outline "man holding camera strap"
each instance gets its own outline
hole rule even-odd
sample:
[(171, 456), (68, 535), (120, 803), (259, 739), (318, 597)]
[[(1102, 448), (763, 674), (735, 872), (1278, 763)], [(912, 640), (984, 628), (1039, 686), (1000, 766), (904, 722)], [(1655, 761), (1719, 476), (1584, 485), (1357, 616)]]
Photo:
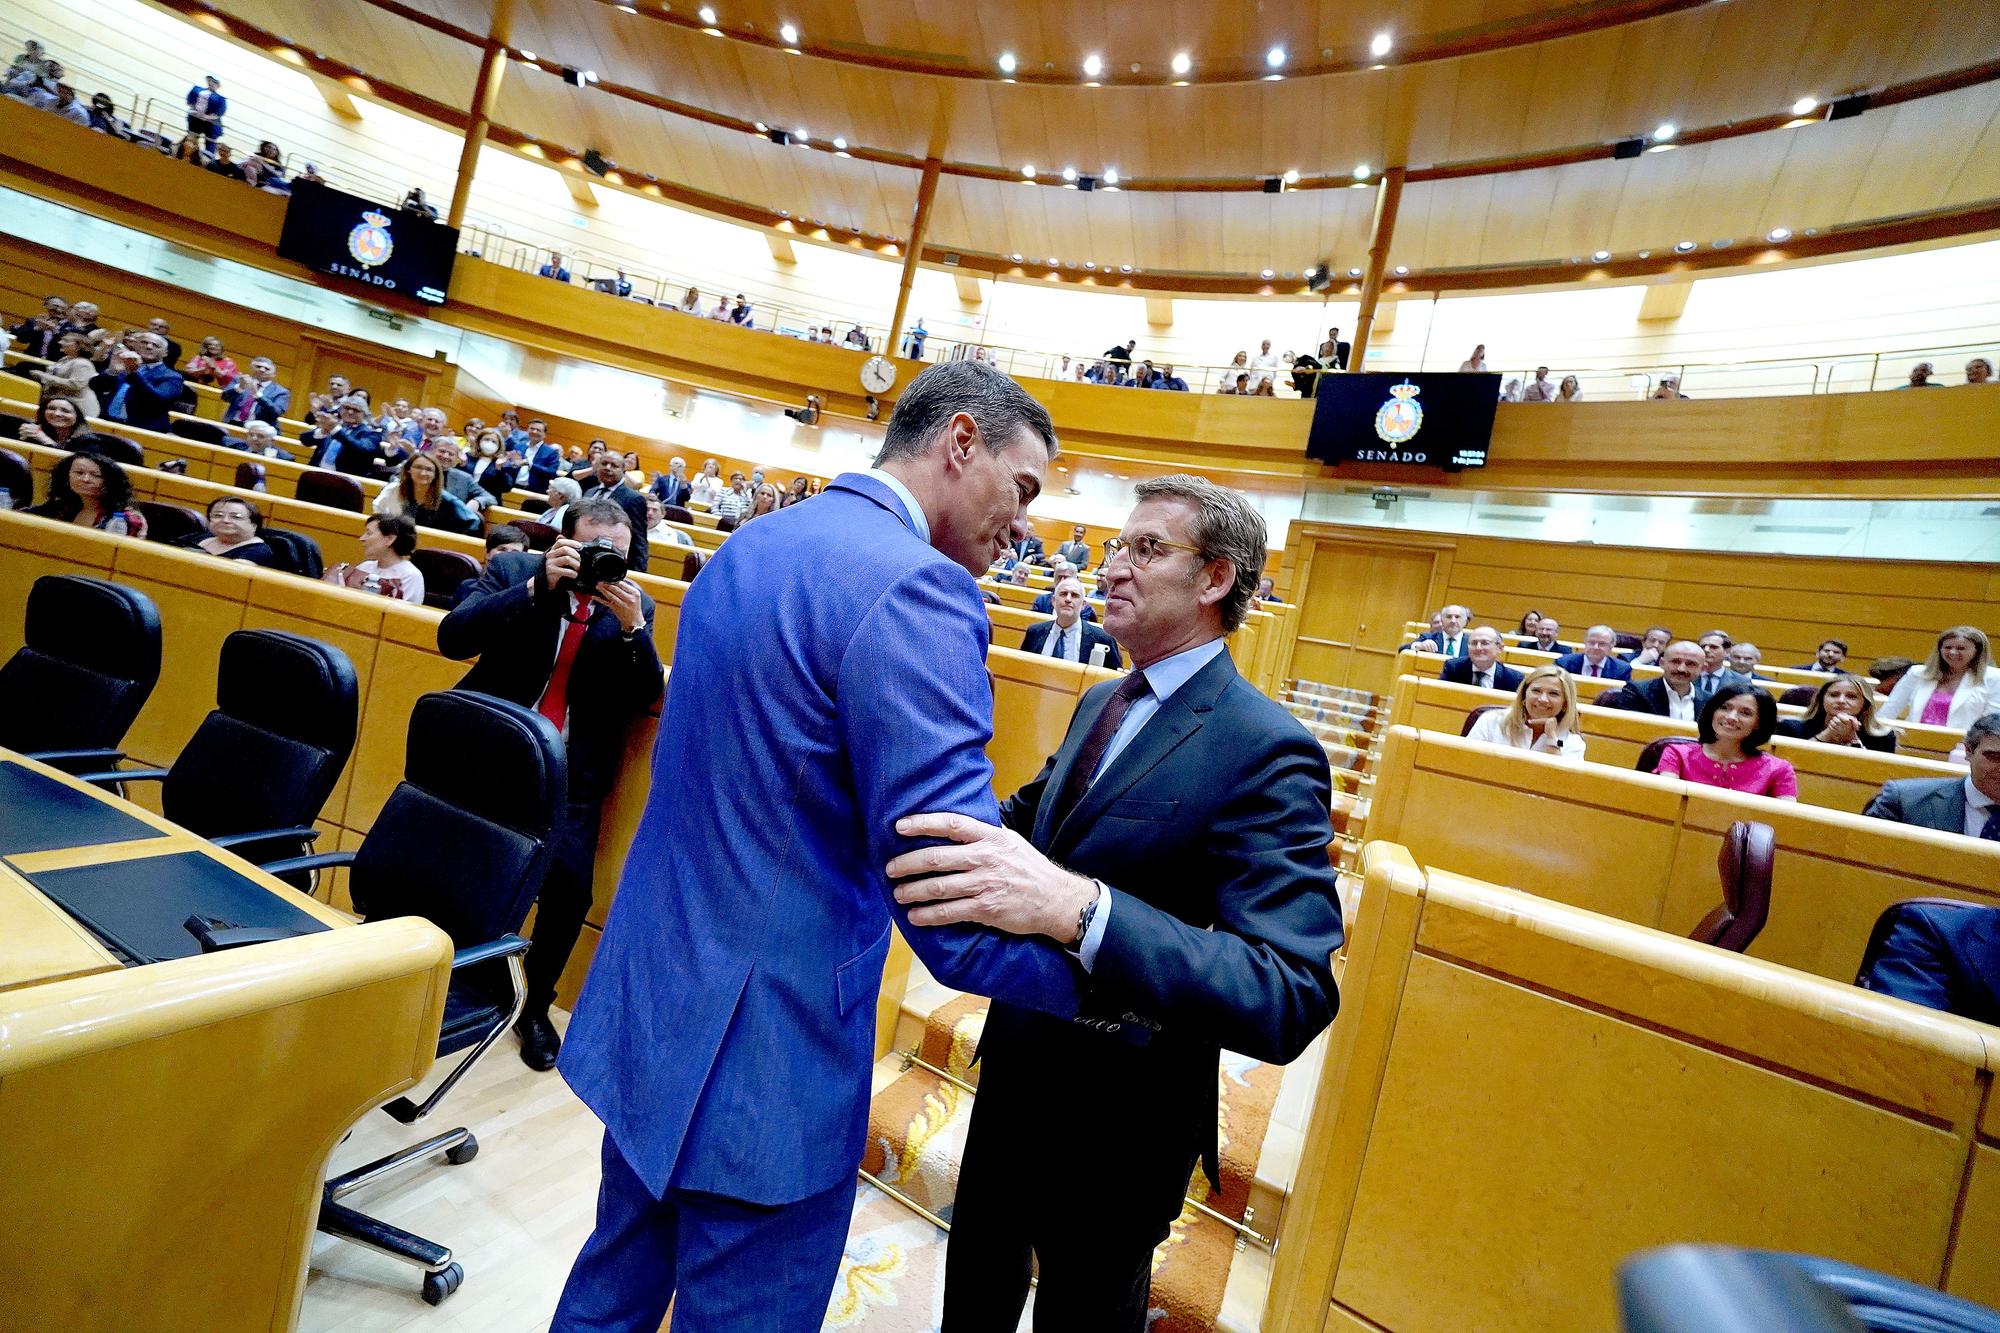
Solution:
[(517, 1024), (523, 1062), (536, 1071), (554, 1067), (561, 1042), (547, 1015), (558, 984), (592, 902), (592, 876), (602, 804), (620, 768), (627, 725), (662, 697), (663, 671), (652, 640), (653, 601), (625, 575), (634, 534), (626, 509), (610, 498), (594, 497), (571, 504), (564, 517), (563, 532), (546, 553), (512, 552), (493, 556), (479, 581), (438, 626), (438, 647), (448, 658), (479, 658), (457, 688), (482, 692), (538, 709), (560, 729), (567, 747), (569, 795), (555, 857), (539, 896), (532, 948), (526, 957), (527, 1001)]

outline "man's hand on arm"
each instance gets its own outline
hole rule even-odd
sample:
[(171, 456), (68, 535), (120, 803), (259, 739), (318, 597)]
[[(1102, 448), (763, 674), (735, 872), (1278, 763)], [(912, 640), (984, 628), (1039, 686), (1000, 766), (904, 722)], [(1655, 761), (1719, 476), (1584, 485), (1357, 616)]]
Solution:
[(917, 926), (977, 923), (1017, 935), (1044, 935), (1067, 947), (1077, 945), (1079, 917), (1101, 892), (1096, 882), (1055, 865), (1018, 833), (955, 813), (924, 813), (897, 820), (896, 832), (904, 837), (949, 839), (946, 843), (902, 853), (885, 868), (899, 903), (913, 906), (908, 919)]
[(640, 588), (628, 579), (614, 584), (600, 584), (593, 594), (593, 599), (611, 610), (618, 619), (623, 633), (628, 636), (637, 633), (646, 624)]

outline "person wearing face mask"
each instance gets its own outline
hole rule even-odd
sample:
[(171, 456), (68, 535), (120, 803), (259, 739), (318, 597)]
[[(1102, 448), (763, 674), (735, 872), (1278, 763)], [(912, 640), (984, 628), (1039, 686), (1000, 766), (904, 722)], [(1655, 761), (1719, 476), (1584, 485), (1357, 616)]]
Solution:
[(1797, 801), (1796, 771), (1789, 762), (1763, 750), (1777, 727), (1776, 703), (1769, 693), (1753, 685), (1731, 683), (1720, 686), (1703, 705), (1696, 721), (1699, 742), (1672, 744), (1665, 747), (1655, 773), (1742, 793)]
[(1852, 673), (1838, 673), (1818, 688), (1803, 718), (1781, 720), (1777, 734), (1834, 745), (1893, 754), (1897, 747), (1896, 731), (1878, 720), (1876, 696), (1870, 682)]
[(502, 430), (489, 427), (480, 431), (473, 441), (470, 456), (454, 464), (454, 470), (473, 484), (478, 499), (461, 493), (461, 497), (482, 512), (503, 497), (514, 483), (518, 465), (510, 466), (507, 460), (509, 454)]

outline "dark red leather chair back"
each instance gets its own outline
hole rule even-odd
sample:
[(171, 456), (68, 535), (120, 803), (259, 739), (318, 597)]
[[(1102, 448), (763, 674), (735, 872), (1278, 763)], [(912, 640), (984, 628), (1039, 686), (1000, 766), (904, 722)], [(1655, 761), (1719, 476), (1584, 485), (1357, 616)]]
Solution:
[(1799, 685), (1788, 688), (1780, 695), (1778, 701), (1781, 705), (1805, 707), (1810, 705), (1818, 688), (1810, 685)]
[(366, 506), (362, 487), (352, 477), (342, 473), (316, 468), (299, 476), (295, 496), (302, 501), (357, 513), (366, 513)]
[(262, 491), (267, 491), (267, 471), (264, 463), (253, 461), (246, 461), (238, 464), (235, 471), (234, 485), (239, 489)]
[(1461, 728), (1461, 737), (1468, 736), (1480, 717), (1489, 712), (1502, 710), (1505, 706), (1499, 705), (1485, 705), (1475, 707), (1468, 711)]
[(1723, 840), (1717, 863), (1724, 901), (1698, 924), (1688, 938), (1734, 952), (1743, 953), (1762, 930), (1768, 917), (1775, 856), (1775, 832), (1770, 825), (1739, 820), (1732, 824)]

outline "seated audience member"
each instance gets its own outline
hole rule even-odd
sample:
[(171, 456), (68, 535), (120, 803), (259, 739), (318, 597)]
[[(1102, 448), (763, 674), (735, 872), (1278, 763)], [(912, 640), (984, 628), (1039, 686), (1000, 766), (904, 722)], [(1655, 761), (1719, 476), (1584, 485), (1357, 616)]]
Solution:
[(1819, 644), (1814, 661), (1792, 669), (1823, 674), (1840, 673), (1847, 651), (1847, 645), (1839, 639), (1826, 639)]
[(1698, 645), (1683, 640), (1669, 644), (1660, 657), (1661, 677), (1645, 681), (1630, 680), (1615, 692), (1600, 696), (1597, 704), (1666, 717), (1694, 723), (1707, 696), (1700, 691), (1697, 684), (1703, 662), (1702, 651)]
[(690, 535), (680, 528), (674, 526), (665, 519), (663, 505), (657, 496), (648, 494), (645, 498), (649, 546), (679, 546), (691, 548), (696, 545)]
[[(729, 315), (730, 322), (742, 326), (753, 326), (752, 308), (744, 294), (738, 293), (735, 298), (735, 303)], [(825, 331), (830, 335), (830, 329)]]
[(1554, 665), (1564, 671), (1582, 676), (1629, 680), (1632, 674), (1631, 667), (1617, 656), (1615, 651), (1617, 639), (1615, 630), (1605, 625), (1595, 625), (1586, 631), (1582, 651), (1566, 654), (1558, 658)]
[(1632, 653), (1624, 655), (1623, 660), (1630, 665), (1658, 665), (1662, 653), (1673, 640), (1673, 633), (1668, 627), (1654, 626), (1648, 628), (1642, 637), (1641, 646)]
[(1882, 720), (1913, 722), (1958, 730), (2000, 707), (2000, 671), (1993, 668), (1987, 635), (1973, 626), (1956, 626), (1940, 633), (1929, 661), (1908, 670), (1895, 685), (1881, 711)]
[(211, 335), (202, 339), (196, 356), (188, 362), (183, 372), (185, 377), (195, 383), (207, 385), (226, 390), (235, 382), (239, 374), (237, 364), (226, 355), (221, 339)]
[(1532, 645), (1535, 639), (1535, 629), (1542, 617), (1542, 613), (1536, 609), (1529, 609), (1523, 614), (1517, 627), (1514, 638), (1518, 645)]
[(248, 378), (236, 377), (223, 392), (224, 422), (246, 425), (252, 419), (268, 422), (274, 426), (290, 410), (291, 396), (289, 389), (276, 382), (276, 366), (269, 357), (259, 356), (251, 359)]
[(1486, 354), (1486, 346), (1482, 343), (1475, 346), (1471, 354), (1458, 368), (1459, 373), (1487, 373)]
[(1440, 678), (1449, 682), (1507, 691), (1518, 689), (1523, 679), (1522, 673), (1501, 661), (1502, 641), (1498, 631), (1489, 625), (1470, 630), (1465, 636), (1467, 655), (1447, 660), (1440, 673)]
[(34, 420), (19, 427), (19, 439), (25, 443), (71, 451), (89, 451), (100, 447), (100, 437), (89, 429), (78, 399), (58, 389), (50, 388), (42, 392)]
[(324, 178), (319, 172), (315, 163), (307, 162), (301, 172), (295, 179), (297, 183), (302, 183), (322, 185), (327, 183)]
[(1560, 381), (1555, 401), (1564, 403), (1580, 401), (1583, 396), (1578, 379), (1573, 375), (1567, 375)]
[(74, 88), (69, 83), (62, 83), (57, 86), (53, 100), (43, 108), (83, 128), (91, 128), (91, 115), (89, 106), (78, 98)]
[(1761, 664), (1761, 651), (1756, 645), (1746, 642), (1732, 643), (1725, 657), (1724, 680), (1732, 682), (1768, 682), (1766, 678), (1756, 675), (1756, 667)]
[(676, 308), (682, 313), (699, 313), (701, 297), (697, 287), (691, 285), (686, 291)]
[(1684, 400), (1689, 397), (1681, 390), (1681, 382), (1678, 376), (1669, 375), (1663, 377), (1661, 382), (1649, 396), (1651, 400)]
[(95, 453), (71, 453), (57, 463), (51, 474), (48, 500), (25, 511), (29, 514), (113, 534), (143, 538), (147, 534), (144, 516), (132, 507), (132, 486), (125, 472), (114, 462)]
[(1506, 380), (1500, 395), (1500, 402), (1520, 403), (1523, 390), (1522, 382), (1519, 377), (1511, 377)]
[[(445, 490), (468, 508), (483, 524), (485, 511), (497, 501), (494, 491), (481, 486), (466, 463), (458, 439), (447, 437), (438, 440), (433, 444), (430, 455), (442, 470), (442, 480)], [(501, 480), (496, 472), (495, 479)]]
[(1523, 388), (1520, 401), (1524, 403), (1537, 402), (1554, 402), (1556, 397), (1556, 386), (1550, 383), (1548, 379), (1549, 368), (1545, 366), (1538, 366), (1532, 381)]
[(852, 325), (842, 339), (845, 345), (864, 351), (868, 351), (870, 347), (870, 340), (863, 330), (857, 325)]
[(259, 178), (257, 182), (261, 188), (276, 190), (282, 187), (284, 192), (289, 194), (289, 188), (285, 182), (281, 151), (273, 141), (260, 141), (256, 151), (245, 163), (247, 173), (254, 168)]
[(1891, 753), (1897, 749), (1896, 732), (1877, 719), (1877, 701), (1870, 682), (1849, 672), (1834, 675), (1817, 689), (1804, 717), (1780, 721), (1777, 734), (1827, 744)]
[(1178, 392), (1189, 392), (1189, 386), (1186, 380), (1175, 373), (1175, 366), (1165, 364), (1154, 379), (1150, 387), (1156, 390), (1164, 390)]
[(117, 115), (115, 105), (109, 94), (101, 91), (92, 95), (89, 111), (89, 126), (94, 130), (128, 142), (136, 140), (137, 136), (128, 121)]
[(780, 508), (788, 507), (812, 497), (811, 478), (801, 475), (795, 477), (790, 485), (780, 497)]
[(582, 489), (579, 483), (570, 476), (553, 478), (548, 484), (546, 490), (547, 509), (538, 517), (538, 521), (560, 530), (567, 508), (581, 498)]
[(99, 405), (90, 385), (97, 373), (95, 364), (86, 353), (87, 337), (73, 331), (64, 330), (55, 336), (51, 364), (39, 367), (20, 365), (11, 369), (41, 383), (44, 391), (57, 390), (75, 399), (86, 418), (98, 415)]
[(1560, 624), (1555, 618), (1544, 615), (1535, 624), (1531, 643), (1526, 645), (1539, 651), (1560, 654), (1566, 654), (1576, 651), (1572, 646), (1562, 643), (1559, 638)]
[(1995, 379), (1995, 371), (1993, 363), (1985, 357), (1974, 357), (1966, 363), (1964, 372), (1966, 385), (1980, 385), (1993, 383)]
[(1661, 775), (1745, 793), (1795, 801), (1797, 797), (1796, 773), (1788, 761), (1761, 750), (1776, 731), (1776, 703), (1769, 693), (1751, 684), (1727, 683), (1706, 701), (1697, 719), (1699, 744), (1667, 745), (1656, 770)]
[(719, 518), (740, 518), (747, 513), (754, 498), (748, 480), (741, 471), (731, 472), (728, 490), (720, 493), (711, 504), (711, 511)]
[(1030, 567), (1025, 561), (1018, 564), (1006, 573), (1004, 580), (1015, 586), (1027, 586), (1030, 581)]
[(417, 526), (407, 513), (389, 515), (372, 514), (365, 520), (360, 542), (363, 559), (357, 564), (340, 563), (327, 571), (324, 581), (352, 589), (400, 599), (421, 606), (425, 596), (424, 579), (418, 567), (406, 558), (417, 548)]
[[(1039, 614), (1054, 614), (1057, 609), (1056, 591), (1065, 580), (1076, 578), (1075, 570), (1064, 564), (1059, 564), (1053, 572), (1054, 587), (1049, 591), (1039, 594), (1031, 604), (1030, 611)], [(1096, 610), (1085, 601), (1080, 614), (1084, 620), (1094, 622), (1097, 618)]]
[(1722, 685), (1728, 672), (1727, 654), (1734, 642), (1727, 633), (1718, 629), (1705, 632), (1698, 637), (1696, 642), (1703, 656), (1702, 668), (1697, 677), (1696, 688), (1705, 695), (1711, 693)]
[(1481, 743), (1525, 749), (1578, 761), (1585, 759), (1585, 741), (1580, 731), (1581, 717), (1575, 687), (1568, 673), (1551, 664), (1531, 669), (1516, 688), (1514, 698), (1507, 707), (1483, 713), (1475, 722), (1467, 738)]
[(1913, 366), (1910, 370), (1907, 383), (1899, 388), (1941, 387), (1932, 378), (1935, 372), (1932, 364), (1928, 361), (1922, 361)]
[(507, 447), (501, 430), (487, 426), (472, 438), (472, 456), (453, 465), (458, 474), (469, 479), (471, 491), (479, 498), (475, 501), (461, 492), (461, 498), (473, 503), (482, 512), (507, 494), (515, 482), (520, 455)]
[(182, 375), (165, 364), (167, 340), (149, 331), (134, 334), (128, 347), (120, 347), (109, 355), (104, 373), (94, 378), (89, 386), (101, 405), (104, 419), (164, 433), (170, 429), (170, 414), (186, 390)]
[(1267, 575), (1260, 578), (1255, 596), (1257, 600), (1268, 602), (1282, 602), (1282, 598), (1275, 591), (1274, 579)]
[(597, 459), (608, 449), (603, 440), (592, 440), (589, 445), (581, 461), (569, 466), (568, 475), (585, 487), (592, 485), (595, 479)]
[(1463, 658), (1468, 650), (1465, 628), (1470, 616), (1469, 608), (1453, 603), (1442, 608), (1437, 616), (1438, 626), (1418, 637), (1413, 646), (1418, 651), (1438, 653), (1448, 658)]
[(484, 541), (487, 559), (499, 554), (518, 551), (526, 551), (528, 547), (527, 535), (522, 529), (512, 524), (500, 524), (489, 529), (485, 535)]
[(255, 420), (245, 426), (241, 444), (236, 443), (236, 436), (225, 436), (225, 442), (231, 446), (241, 448), (259, 456), (273, 458), (283, 461), (295, 461), (295, 455), (279, 445), (275, 428), (269, 421)]
[(537, 275), (568, 284), (571, 280), (571, 273), (564, 265), (561, 252), (551, 251), (549, 261), (540, 267)]
[(655, 475), (646, 489), (664, 505), (686, 507), (691, 496), (692, 486), (686, 475), (686, 464), (683, 458), (676, 456), (670, 458), (668, 470)]
[(757, 485), (752, 492), (752, 507), (743, 517), (741, 522), (746, 523), (753, 519), (776, 511), (779, 507), (779, 493), (777, 487), (768, 481)]
[(252, 501), (234, 496), (222, 496), (211, 502), (207, 512), (207, 534), (188, 538), (180, 544), (225, 559), (240, 560), (270, 568), (276, 564), (275, 554), (261, 537), (262, 515)]
[(207, 170), (224, 178), (239, 181), (245, 180), (244, 167), (233, 160), (233, 150), (229, 144), (217, 142), (212, 145), (213, 157), (206, 165)]
[(1043, 599), (1050, 601), (1054, 619), (1031, 624), (1024, 634), (1022, 648), (1024, 652), (1072, 662), (1089, 663), (1096, 648), (1103, 646), (1106, 652), (1102, 664), (1116, 670), (1122, 667), (1122, 659), (1118, 646), (1108, 633), (1090, 622), (1093, 618), (1081, 580), (1072, 574), (1059, 580), (1054, 590)]
[(408, 516), (417, 526), (466, 535), (479, 533), (484, 524), (477, 512), (445, 486), (446, 467), (434, 453), (414, 455), (404, 466), (398, 477), (386, 485), (377, 498), (373, 509), (379, 514)]
[(649, 546), (646, 536), (647, 520), (645, 498), (640, 492), (624, 484), (625, 458), (619, 452), (607, 448), (598, 454), (594, 469), (594, 480), (583, 484), (582, 498), (602, 497), (613, 500), (627, 514), (632, 532), (628, 561), (631, 572), (646, 572), (649, 560)]
[(704, 505), (712, 508), (715, 501), (728, 487), (722, 479), (718, 459), (708, 457), (703, 463), (701, 471), (691, 485), (689, 503)]
[(401, 206), (402, 210), (429, 220), (435, 220), (438, 216), (438, 209), (428, 201), (422, 187), (413, 187), (408, 192)]
[(1955, 908), (1913, 903), (1902, 909), (1882, 949), (1858, 983), (1860, 987), (1986, 1024), (2000, 1024), (2000, 907)]
[(2000, 714), (1988, 714), (1975, 720), (1966, 731), (1963, 745), (1969, 770), (1965, 777), (1919, 778), (1886, 782), (1863, 812), (1869, 816), (1949, 833), (2000, 841)]

